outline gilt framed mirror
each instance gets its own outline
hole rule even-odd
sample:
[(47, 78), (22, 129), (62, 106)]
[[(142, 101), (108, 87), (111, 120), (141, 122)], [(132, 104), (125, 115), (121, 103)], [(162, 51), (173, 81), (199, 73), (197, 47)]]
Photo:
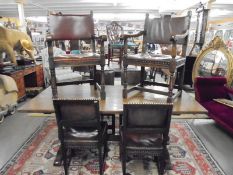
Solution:
[(227, 48), (223, 40), (218, 36), (216, 36), (206, 47), (202, 49), (198, 55), (193, 67), (192, 75), (192, 79), (194, 83), (195, 77), (200, 76), (206, 77), (213, 76), (224, 76), (227, 78), (227, 82), (228, 86), (232, 86), (233, 74), (233, 55)]

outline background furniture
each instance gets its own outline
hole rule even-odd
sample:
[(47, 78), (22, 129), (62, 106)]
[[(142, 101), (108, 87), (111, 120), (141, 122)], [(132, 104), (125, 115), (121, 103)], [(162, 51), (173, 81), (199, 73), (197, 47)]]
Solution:
[[(114, 70), (109, 68), (110, 67), (105, 66), (104, 74), (105, 78), (104, 77), (105, 81), (105, 85), (114, 85), (114, 82), (115, 74)], [(98, 83), (100, 84), (101, 82), (101, 71), (97, 66), (96, 74), (96, 78)]]
[[(161, 94), (168, 96), (167, 100), (170, 102), (178, 96), (181, 95), (184, 72), (184, 68), (182, 71), (178, 88), (179, 92), (173, 95), (173, 88), (174, 86), (176, 69), (184, 65), (185, 60), (188, 37), (188, 33), (190, 24), (191, 13), (189, 12), (187, 16), (179, 17), (173, 17), (170, 15), (165, 15), (159, 18), (149, 19), (149, 14), (146, 15), (144, 31), (137, 34), (131, 35), (124, 35), (124, 52), (125, 57), (123, 61), (124, 69), (124, 84), (123, 97), (126, 98), (128, 93), (134, 90), (138, 90)], [(144, 80), (145, 66), (155, 68), (161, 68), (168, 69), (169, 75), (169, 84), (163, 84)], [(128, 65), (132, 65), (141, 66), (141, 83), (137, 86), (127, 90), (127, 69)], [(143, 35), (143, 46), (141, 54), (133, 55), (127, 53), (127, 44), (128, 38), (141, 36), (139, 35)], [(147, 53), (146, 43), (163, 44), (168, 44), (172, 46), (171, 55), (163, 55), (151, 54)], [(160, 85), (168, 87), (168, 92), (163, 92), (143, 87), (147, 85)], [(182, 45), (182, 55), (177, 57), (177, 46), (178, 44)]]
[(231, 89), (225, 86), (227, 82), (225, 77), (196, 77), (194, 82), (195, 96), (196, 100), (201, 104), (208, 110), (208, 114), (210, 118), (214, 119), (217, 123), (232, 134), (233, 134), (233, 108), (215, 101), (213, 100), (216, 99), (222, 98), (227, 99), (233, 99), (233, 89)]
[(27, 66), (18, 66), (14, 69), (8, 72), (8, 71), (1, 72), (1, 74), (4, 74), (12, 77), (15, 81), (17, 85), (18, 89), (18, 100), (20, 100), (26, 97), (26, 88), (29, 87), (44, 87), (44, 78), (43, 69), (42, 65), (29, 65)]
[(6, 53), (13, 64), (17, 65), (15, 51), (22, 53), (22, 51), (25, 51), (31, 59), (32, 60), (34, 60), (33, 50), (34, 50), (32, 41), (31, 40), (30, 36), (25, 33), (18, 30), (10, 29), (6, 27), (0, 26), (0, 48), (1, 54), (3, 50)]
[[(55, 98), (58, 96), (57, 91), (57, 85), (79, 84), (86, 83), (93, 83), (100, 91), (101, 99), (105, 99), (106, 93), (105, 95), (104, 83), (105, 85), (104, 78), (104, 67), (105, 63), (104, 48), (104, 42), (107, 38), (104, 36), (95, 37), (93, 15), (91, 11), (91, 13), (87, 15), (67, 15), (69, 14), (64, 15), (60, 13), (56, 14), (52, 14), (48, 16), (48, 26), (49, 30), (47, 38), (49, 59), (49, 64), (51, 76), (51, 84), (53, 95)], [(94, 74), (92, 78), (87, 80), (57, 83), (56, 80), (55, 68), (60, 66), (69, 66), (73, 67), (78, 66), (92, 66), (94, 69)], [(75, 55), (71, 54), (62, 55), (54, 56), (52, 50), (52, 42), (58, 40), (90, 40), (92, 48), (92, 52), (84, 53)], [(96, 65), (101, 65), (101, 85), (97, 84), (95, 75)], [(95, 41), (98, 41), (101, 45), (100, 54), (96, 54)]]
[(58, 136), (61, 142), (62, 153), (63, 157), (63, 162), (65, 171), (65, 175), (68, 175), (69, 162), (68, 161), (67, 155), (70, 149), (83, 149), (98, 148), (99, 158), (99, 170), (101, 175), (103, 174), (104, 166), (104, 159), (106, 155), (107, 149), (107, 122), (100, 122), (99, 104), (98, 100), (86, 100), (64, 99), (55, 99), (53, 102), (54, 104), (57, 122), (58, 124)]
[(209, 9), (205, 9), (204, 5), (201, 2), (199, 6), (196, 10), (197, 17), (196, 28), (193, 41), (194, 42), (190, 41), (191, 39), (189, 37), (189, 42), (188, 44), (193, 46), (188, 47), (187, 52), (189, 53), (187, 57), (186, 56), (185, 69), (184, 80), (183, 84), (186, 85), (190, 85), (190, 88), (187, 90), (193, 90), (193, 88), (191, 88), (193, 85), (192, 74), (193, 66), (198, 54), (202, 48), (205, 42), (205, 36), (208, 18)]
[(110, 24), (106, 26), (107, 35), (109, 43), (108, 46), (108, 66), (110, 63), (110, 61), (114, 61), (114, 59), (118, 58), (118, 61), (117, 61), (121, 68), (122, 59), (123, 55), (123, 41), (120, 40), (121, 35), (123, 35), (124, 31), (123, 32), (123, 27), (120, 25), (115, 21), (114, 21), (110, 23)]
[(2, 75), (0, 73), (0, 123), (2, 123), (5, 115), (8, 114), (13, 114), (16, 110), (17, 102), (18, 98), (18, 94), (17, 96), (18, 89), (16, 84), (13, 78), (9, 77), (10, 76)]
[[(197, 17), (196, 28), (195, 35), (192, 48), (190, 49), (189, 56), (196, 56), (202, 48), (204, 44), (205, 40), (205, 36), (207, 25), (209, 9), (205, 9), (205, 7), (200, 1), (199, 7), (196, 8)], [(195, 50), (195, 52), (193, 54), (194, 48)], [(199, 48), (195, 48), (195, 47), (197, 47)]]
[(196, 59), (196, 56), (187, 56), (185, 62), (185, 68), (184, 79), (183, 84), (186, 85), (190, 85), (192, 88), (193, 84), (192, 76), (193, 66)]
[(131, 155), (132, 156), (140, 156), (138, 157), (152, 156), (154, 160), (157, 160), (157, 164), (158, 170), (160, 175), (163, 175), (166, 164), (166, 160), (169, 161), (169, 154), (166, 146), (167, 144), (171, 118), (173, 103), (155, 104), (149, 103), (151, 104), (125, 104), (123, 111), (123, 122), (120, 134), (121, 134), (120, 155), (122, 163), (122, 167), (123, 175), (127, 174), (126, 173), (126, 165), (127, 157)]
[(203, 49), (202, 49), (197, 58), (194, 64), (193, 69), (192, 77), (193, 81), (194, 81), (196, 77), (200, 76), (204, 77), (217, 76), (222, 76), (226, 77), (228, 86), (232, 86), (233, 84), (233, 56), (231, 52), (229, 51), (224, 42), (219, 36), (217, 36)]
[[(108, 45), (108, 66), (110, 63), (110, 61), (114, 61), (114, 59), (118, 59), (117, 61), (120, 66), (121, 69), (122, 65), (123, 53), (124, 48), (124, 44), (122, 38), (120, 37), (124, 34), (123, 27), (120, 25), (115, 21), (114, 21), (107, 25), (106, 27), (109, 44)], [(136, 54), (138, 51), (139, 44), (134, 43), (133, 40), (132, 41), (128, 41), (127, 44), (130, 50), (131, 49)]]
[[(127, 68), (127, 85), (136, 85), (140, 83), (141, 79), (140, 80), (141, 76), (141, 72), (140, 68), (136, 67), (132, 68)], [(124, 83), (124, 71), (121, 71), (121, 85), (125, 84)], [(145, 80), (147, 76), (147, 72), (145, 70), (144, 74), (144, 78)]]
[[(56, 75), (56, 79), (58, 83), (60, 82), (75, 81), (82, 80), (82, 77), (78, 71), (74, 71), (74, 67), (72, 71), (71, 67), (59, 67), (55, 68)], [(42, 58), (43, 67), (44, 73), (45, 87), (51, 86), (50, 85), (51, 79), (49, 67), (49, 62), (48, 47), (47, 47), (43, 49), (42, 49), (40, 54)], [(54, 56), (58, 56), (66, 53), (65, 51), (59, 48), (58, 49), (59, 42), (56, 42), (54, 46), (53, 47), (53, 54)], [(65, 43), (62, 42), (60, 43), (63, 43), (62, 45)]]

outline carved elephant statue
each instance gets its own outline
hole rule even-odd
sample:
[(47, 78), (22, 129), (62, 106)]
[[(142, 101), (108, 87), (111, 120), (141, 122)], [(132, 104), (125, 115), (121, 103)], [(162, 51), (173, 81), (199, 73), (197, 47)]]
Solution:
[(17, 65), (16, 59), (14, 51), (15, 50), (22, 52), (23, 50), (28, 54), (30, 58), (34, 60), (33, 49), (33, 45), (31, 39), (26, 33), (12, 29), (10, 29), (0, 26), (0, 52), (6, 52), (6, 53), (10, 58), (11, 62)]

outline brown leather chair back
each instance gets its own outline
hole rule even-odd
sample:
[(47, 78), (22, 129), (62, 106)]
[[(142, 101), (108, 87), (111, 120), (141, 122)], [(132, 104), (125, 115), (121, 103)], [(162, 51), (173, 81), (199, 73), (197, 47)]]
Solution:
[[(191, 16), (189, 12), (187, 16), (178, 17), (174, 17), (170, 15), (163, 15), (159, 18), (157, 18), (149, 19), (149, 14), (146, 15), (145, 26), (146, 35), (145, 35), (147, 44), (148, 43), (165, 44), (170, 44), (171, 42), (171, 37), (174, 35), (178, 35), (185, 34), (189, 29)], [(187, 41), (185, 40), (181, 40), (183, 41), (178, 41), (177, 44), (182, 44)]]
[(57, 120), (58, 124), (61, 120), (65, 121), (85, 123), (85, 122), (90, 123), (96, 124), (96, 128), (97, 127), (97, 123), (99, 123), (99, 101), (97, 100), (89, 100), (65, 99), (54, 99), (53, 101)]
[(163, 104), (126, 104), (124, 105), (123, 122), (123, 126), (127, 128), (165, 128), (170, 126), (170, 123), (173, 105), (172, 103), (165, 103)]
[(164, 170), (168, 161), (169, 154), (166, 146), (169, 139), (169, 135), (168, 137), (170, 126), (171, 116), (173, 105), (172, 103), (152, 103), (150, 104), (125, 104), (123, 114), (123, 125), (120, 131), (121, 135), (120, 150), (123, 174), (126, 174), (126, 167), (127, 157), (131, 156), (132, 157), (139, 157), (152, 156), (153, 158), (157, 158), (157, 162), (159, 174), (164, 174)]
[(92, 12), (91, 13), (87, 15), (83, 15), (61, 14), (52, 14), (48, 16), (48, 38), (54, 40), (72, 40), (89, 39), (93, 37), (94, 35), (94, 24)]

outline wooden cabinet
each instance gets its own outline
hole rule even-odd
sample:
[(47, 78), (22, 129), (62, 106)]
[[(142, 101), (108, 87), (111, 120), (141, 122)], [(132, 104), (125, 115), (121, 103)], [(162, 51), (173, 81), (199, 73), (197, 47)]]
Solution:
[(18, 99), (20, 99), (24, 97), (26, 93), (25, 89), (24, 78), (23, 79), (24, 75), (23, 71), (17, 71), (9, 75), (10, 76), (14, 79), (17, 85), (18, 89)]
[(37, 87), (43, 87), (44, 85), (44, 78), (43, 69), (42, 65), (38, 65), (37, 67), (36, 65), (36, 75)]
[(25, 97), (26, 95), (26, 87), (43, 87), (44, 85), (44, 80), (43, 69), (42, 65), (34, 65), (36, 66), (25, 67), (24, 69), (17, 71), (9, 73), (2, 73), (12, 77), (16, 82), (19, 91), (18, 94), (18, 99), (21, 99)]

